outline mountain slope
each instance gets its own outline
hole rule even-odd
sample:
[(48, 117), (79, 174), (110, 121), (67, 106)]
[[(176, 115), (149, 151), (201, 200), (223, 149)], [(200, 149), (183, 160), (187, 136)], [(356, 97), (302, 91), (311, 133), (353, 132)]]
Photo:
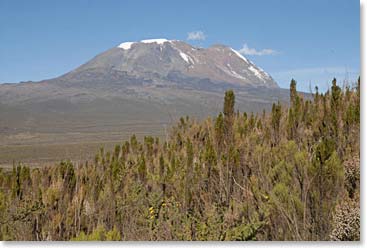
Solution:
[(0, 145), (9, 145), (13, 146), (58, 143), (70, 143), (119, 140), (125, 138), (125, 134), (135, 133), (139, 136), (154, 134), (164, 136), (166, 124), (174, 123), (179, 117), (188, 115), (199, 118), (217, 114), (221, 108), (223, 92), (228, 89), (234, 89), (236, 93), (236, 107), (242, 111), (257, 112), (270, 108), (272, 103), (277, 101), (288, 102), (288, 90), (280, 89), (272, 77), (234, 50), (222, 45), (215, 45), (206, 49), (194, 47), (181, 41), (157, 39), (123, 43), (102, 53), (74, 70), (59, 77), (38, 82), (28, 82), (0, 85)]

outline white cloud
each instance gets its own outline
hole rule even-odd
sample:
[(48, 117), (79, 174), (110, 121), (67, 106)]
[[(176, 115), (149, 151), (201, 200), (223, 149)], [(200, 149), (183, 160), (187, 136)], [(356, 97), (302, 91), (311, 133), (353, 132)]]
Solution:
[(273, 55), (278, 54), (278, 52), (272, 49), (268, 49), (256, 50), (255, 48), (251, 48), (245, 43), (241, 49), (239, 50), (238, 50), (241, 54), (246, 55), (255, 55), (259, 56), (268, 55)]
[(206, 34), (205, 36), (204, 32), (200, 31), (192, 31), (194, 32), (189, 32), (187, 38), (187, 40), (205, 40), (206, 38)]

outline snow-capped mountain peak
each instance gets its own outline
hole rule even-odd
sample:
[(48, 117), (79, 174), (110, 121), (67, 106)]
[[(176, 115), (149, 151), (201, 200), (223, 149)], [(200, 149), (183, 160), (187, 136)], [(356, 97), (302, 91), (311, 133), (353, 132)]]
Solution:
[(118, 46), (118, 47), (126, 50), (130, 49), (133, 44), (139, 43), (143, 43), (148, 44), (155, 43), (161, 45), (167, 42), (172, 42), (172, 40), (168, 40), (163, 38), (158, 38), (160, 39), (147, 39), (135, 42), (124, 42), (119, 45)]
[[(199, 48), (178, 40), (161, 39), (147, 39), (139, 41), (134, 41), (124, 42), (113, 48), (99, 55), (95, 58), (74, 71), (73, 73), (81, 71), (98, 69), (100, 70), (124, 72), (135, 77), (150, 79), (159, 84), (171, 84), (172, 79), (179, 86), (180, 80), (187, 80), (191, 79), (204, 80), (209, 80), (214, 86), (219, 84), (226, 83), (239, 87), (246, 86), (278, 87), (276, 83), (271, 76), (233, 48), (222, 45), (214, 45), (208, 48)], [(174, 80), (172, 75), (176, 75)]]

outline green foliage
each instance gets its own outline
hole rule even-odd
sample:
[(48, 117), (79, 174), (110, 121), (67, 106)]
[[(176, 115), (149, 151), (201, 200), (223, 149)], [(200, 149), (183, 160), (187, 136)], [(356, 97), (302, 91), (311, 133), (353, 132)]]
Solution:
[(295, 104), (296, 99), (297, 95), (296, 84), (297, 84), (295, 80), (293, 79), (292, 78), (290, 85), (290, 100), (291, 106), (294, 106)]
[(223, 129), (226, 142), (228, 144), (232, 143), (232, 133), (234, 118), (234, 114), (235, 96), (233, 90), (230, 90), (225, 92), (224, 103), (223, 109), (224, 119), (224, 127)]
[(114, 226), (112, 230), (108, 231), (106, 234), (106, 241), (119, 241), (121, 240), (121, 236), (119, 232), (115, 226)]
[(220, 112), (217, 118), (216, 117), (215, 129), (215, 133), (218, 147), (221, 147), (223, 143), (224, 133), (224, 120), (222, 112), (221, 114)]
[(73, 241), (117, 241), (121, 240), (121, 236), (119, 232), (116, 228), (117, 227), (113, 227), (113, 229), (107, 232), (105, 228), (102, 226), (98, 226), (91, 234), (87, 235), (82, 231), (75, 237), (70, 240)]
[(245, 224), (239, 225), (227, 231), (227, 240), (242, 241), (257, 241), (256, 236), (259, 231), (264, 224), (265, 223), (259, 222), (261, 223)]
[(274, 143), (277, 144), (279, 143), (280, 136), (279, 138), (280, 132), (280, 122), (282, 113), (281, 108), (281, 106), (279, 102), (277, 103), (279, 104), (273, 104), (272, 109), (272, 116), (271, 121), (272, 127), (274, 134)]
[(234, 113), (235, 97), (233, 90), (229, 90), (225, 92), (224, 102), (223, 111), (225, 117), (233, 117)]

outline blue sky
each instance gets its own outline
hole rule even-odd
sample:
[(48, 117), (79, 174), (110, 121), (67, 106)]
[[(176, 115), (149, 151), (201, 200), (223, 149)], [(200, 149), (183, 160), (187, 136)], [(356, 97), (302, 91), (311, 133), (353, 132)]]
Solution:
[(334, 76), (339, 80), (356, 80), (360, 70), (360, 27), (359, 0), (305, 0), (301, 1), (285, 0), (249, 1), (245, 0), (207, 1), (138, 1), (86, 1), (33, 1), (1, 0), (0, 8), (0, 82), (34, 81), (58, 76), (82, 64), (98, 54), (122, 42), (153, 38), (161, 38), (185, 40), (193, 45), (205, 47), (218, 43), (228, 45), (241, 52), (256, 64), (272, 75), (281, 87), (287, 88), (292, 77), (298, 80), (298, 89), (308, 91), (310, 83), (324, 89)]

